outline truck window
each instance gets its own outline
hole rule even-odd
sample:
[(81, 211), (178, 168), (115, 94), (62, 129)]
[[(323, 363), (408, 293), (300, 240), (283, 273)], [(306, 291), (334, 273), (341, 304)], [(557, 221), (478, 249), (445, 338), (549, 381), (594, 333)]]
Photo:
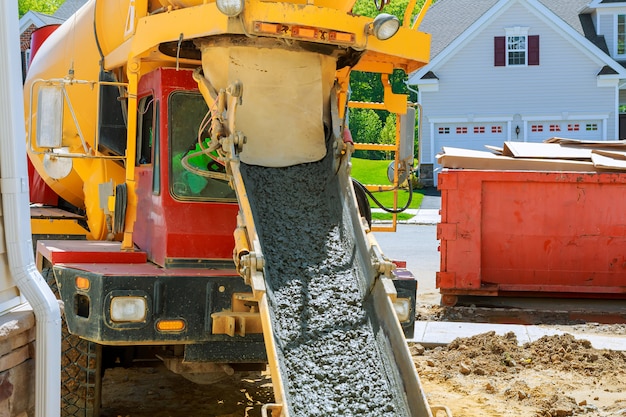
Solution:
[[(210, 156), (202, 153), (198, 143), (198, 130), (208, 110), (206, 103), (200, 93), (184, 91), (175, 91), (169, 96), (168, 103), (169, 113), (168, 118), (170, 151), (170, 191), (174, 198), (185, 200), (234, 200), (236, 195), (225, 179), (219, 179), (214, 177), (224, 177), (225, 167)], [(213, 177), (199, 175), (185, 168), (183, 164), (184, 157), (194, 171), (210, 173)], [(201, 133), (201, 139), (209, 138), (209, 133), (205, 131)]]
[(138, 124), (137, 129), (137, 165), (143, 165), (150, 164), (152, 160), (152, 150), (154, 135), (154, 96), (148, 96), (141, 99), (138, 104), (138, 115), (137, 120)]
[(161, 174), (160, 165), (161, 167), (160, 158), (160, 136), (159, 132), (160, 120), (160, 104), (157, 100), (155, 107), (155, 117), (153, 137), (154, 158), (153, 177), (153, 195), (160, 195), (161, 191)]

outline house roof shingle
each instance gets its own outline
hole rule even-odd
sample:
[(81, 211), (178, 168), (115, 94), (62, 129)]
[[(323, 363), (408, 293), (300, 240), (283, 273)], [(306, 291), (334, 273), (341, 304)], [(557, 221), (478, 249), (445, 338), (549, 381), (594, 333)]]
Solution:
[(430, 7), (419, 27), (420, 31), (437, 35), (432, 37), (431, 44), (431, 58), (437, 55), (451, 43), (488, 10), (497, 3), (497, 0), (438, 0), (434, 5)]
[[(418, 30), (437, 35), (432, 37), (431, 46), (431, 58), (436, 56), (492, 7), (496, 4), (498, 0), (438, 0), (427, 12)], [(579, 33), (585, 35), (584, 26), (579, 13), (591, 0), (538, 0)], [(600, 42), (600, 46), (604, 42), (603, 38), (599, 40), (589, 39), (595, 43)]]
[(582, 35), (585, 35), (580, 19), (580, 11), (589, 4), (590, 0), (538, 0), (542, 3), (574, 29)]
[(54, 16), (63, 20), (67, 20), (70, 17), (84, 5), (88, 0), (66, 0), (57, 10), (54, 14)]
[(44, 24), (45, 25), (58, 24), (62, 24), (63, 23), (65, 19), (60, 18), (43, 13), (31, 11), (34, 15), (40, 19)]

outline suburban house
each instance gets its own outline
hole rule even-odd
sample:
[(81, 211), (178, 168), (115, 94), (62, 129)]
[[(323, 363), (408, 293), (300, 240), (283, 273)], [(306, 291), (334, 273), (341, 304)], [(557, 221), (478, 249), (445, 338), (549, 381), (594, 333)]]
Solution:
[(21, 62), (22, 64), (22, 80), (24, 80), (30, 60), (30, 54), (31, 50), (30, 46), (32, 33), (38, 29), (46, 26), (55, 25), (59, 25), (63, 23), (64, 19), (42, 13), (36, 12), (30, 10), (19, 20)]
[(57, 10), (53, 15), (49, 15), (33, 11), (29, 11), (22, 16), (19, 21), (20, 46), (22, 61), (22, 79), (24, 79), (30, 60), (30, 48), (31, 36), (34, 31), (43, 27), (54, 25), (60, 25), (78, 10), (88, 0), (66, 0)]
[(438, 168), (436, 155), (444, 146), (480, 150), (486, 150), (485, 145), (501, 146), (504, 141), (540, 142), (554, 136), (578, 139), (601, 140), (626, 139), (626, 59), (626, 1), (604, 0), (438, 0), (428, 11), (419, 29), (432, 35), (431, 60), (429, 64), (409, 76), (409, 84), (418, 86), (420, 103), (423, 108), (419, 146), (420, 180), (426, 185), (436, 185)]

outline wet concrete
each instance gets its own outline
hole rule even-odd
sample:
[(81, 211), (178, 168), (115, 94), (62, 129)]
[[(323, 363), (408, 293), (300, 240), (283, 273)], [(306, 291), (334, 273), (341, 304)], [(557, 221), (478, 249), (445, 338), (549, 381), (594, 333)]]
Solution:
[(338, 179), (332, 172), (331, 161), (325, 161), (283, 168), (272, 168), (242, 165), (241, 169), (266, 261), (265, 276), (280, 365), (287, 394), (286, 404), (292, 417), (332, 415), (343, 416), (381, 416), (396, 417), (409, 415), (404, 391), (398, 383), (397, 368), (391, 363), (388, 343), (366, 301), (366, 274), (370, 273), (367, 264), (358, 252), (350, 219), (342, 206)]

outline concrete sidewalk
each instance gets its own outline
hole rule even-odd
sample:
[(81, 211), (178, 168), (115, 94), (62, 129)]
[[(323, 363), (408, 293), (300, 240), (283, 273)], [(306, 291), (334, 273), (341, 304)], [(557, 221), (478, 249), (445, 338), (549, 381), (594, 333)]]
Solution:
[[(439, 191), (431, 187), (421, 191), (423, 194), (423, 198), (419, 209), (408, 209), (404, 211), (404, 213), (414, 215), (411, 219), (399, 221), (397, 222), (403, 224), (426, 225), (435, 225), (440, 222), (441, 194)], [(385, 213), (381, 208), (372, 207), (372, 213)], [(380, 223), (385, 223), (385, 221), (380, 221)]]
[(626, 351), (626, 336), (610, 335), (603, 335), (559, 330), (547, 326), (525, 325), (514, 325), (481, 323), (447, 322), (423, 321), (417, 321), (415, 327), (414, 337), (406, 340), (410, 342), (419, 343), (426, 347), (447, 345), (457, 338), (465, 338), (491, 331), (495, 331), (499, 336), (509, 332), (514, 332), (520, 345), (526, 343), (533, 342), (544, 336), (571, 334), (577, 339), (589, 340), (595, 349), (607, 349), (617, 351)]
[[(403, 212), (404, 213), (415, 216), (407, 220), (399, 220), (398, 223), (405, 224), (430, 225), (435, 225), (440, 222), (440, 218), (439, 209), (408, 209)], [(372, 213), (384, 213), (383, 209), (372, 209)], [(384, 223), (389, 221), (377, 221), (375, 222)]]
[(435, 225), (440, 222), (441, 217), (439, 209), (421, 209), (414, 210), (416, 215), (412, 218), (403, 222), (407, 224), (430, 225)]

